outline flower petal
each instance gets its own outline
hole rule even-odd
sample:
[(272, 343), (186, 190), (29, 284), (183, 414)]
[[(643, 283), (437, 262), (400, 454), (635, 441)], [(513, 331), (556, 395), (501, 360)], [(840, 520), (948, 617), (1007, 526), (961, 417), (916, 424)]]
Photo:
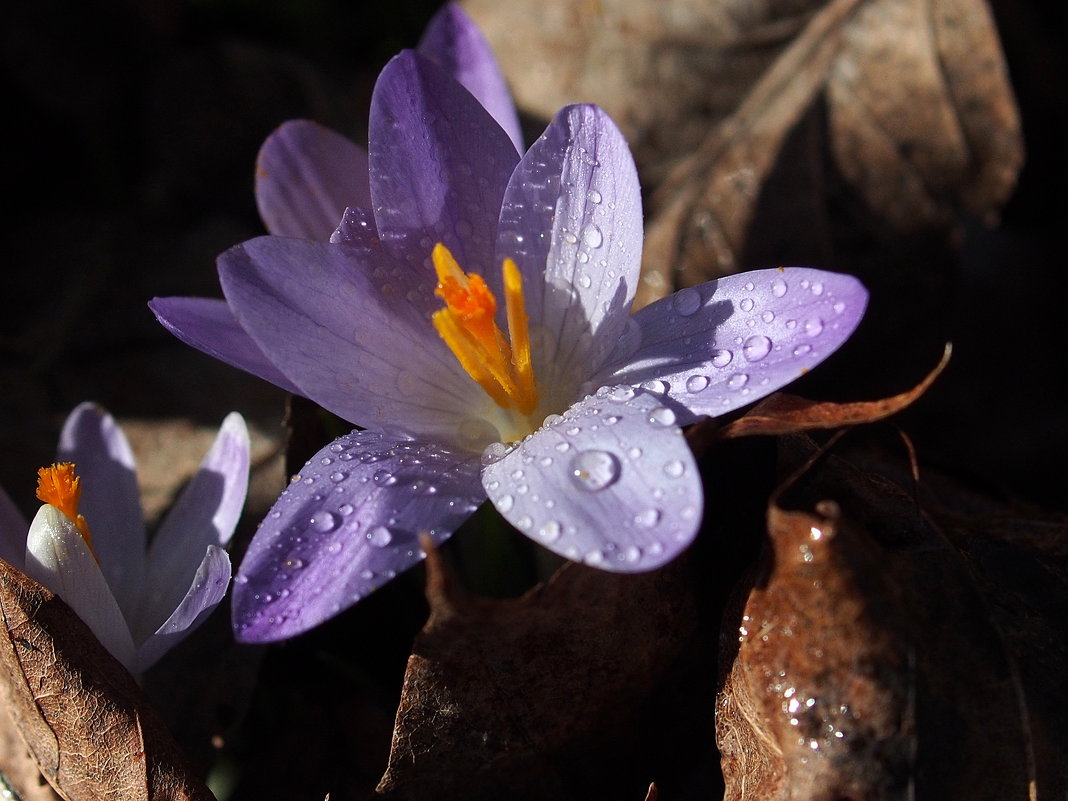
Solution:
[(671, 560), (690, 544), (700, 524), (703, 500), (702, 486), (694, 458), (671, 411), (655, 395), (627, 386), (601, 389), (544, 426), (498, 461), (483, 467), (482, 481), (493, 504), (513, 525), (536, 542), (565, 557), (611, 571), (636, 572), (653, 569)]
[[(624, 330), (637, 284), (643, 234), (640, 188), (634, 163), (622, 134), (600, 108), (584, 104), (563, 109), (522, 160), (509, 183), (502, 211), (497, 247), (499, 258), (512, 257), (523, 272), (527, 312), (531, 320), (535, 367), (540, 385), (575, 387), (603, 362)], [(574, 394), (550, 405), (559, 408), (574, 399)], [(493, 288), (499, 292), (500, 280), (494, 276)]]
[(485, 497), (478, 480), (479, 457), (415, 441), (400, 441), (366, 431), (354, 431), (323, 448), (292, 480), (258, 530), (238, 571), (233, 596), (234, 629), (238, 640), (253, 642), (272, 641), (294, 636), (339, 613), (422, 558), (418, 535), (426, 532), (437, 544), (445, 540)]
[(143, 579), (146, 538), (139, 488), (137, 483), (133, 453), (120, 427), (104, 409), (92, 403), (82, 403), (73, 410), (66, 420), (60, 435), (58, 450), (58, 460), (73, 462), (81, 479), (82, 492), (79, 512), (85, 517), (91, 533), (95, 535), (94, 548), (111, 590), (122, 609), (135, 609)]
[(429, 258), (434, 243), (444, 242), (465, 270), (501, 269), (492, 263), (496, 227), (505, 185), (520, 156), (506, 134), (483, 107), (466, 89), (433, 63), (409, 50), (393, 58), (380, 73), (372, 96), (369, 120), (369, 154), (371, 193), (377, 226), (385, 248), (407, 263), (407, 280), (401, 292), (421, 292), (431, 301), (436, 282)]
[(640, 310), (633, 317), (634, 325), (623, 338), (611, 363), (594, 379), (597, 384), (620, 383), (641, 384), (651, 391), (665, 393), (672, 402), (679, 404), (680, 423), (686, 424), (703, 415), (720, 415), (760, 399), (805, 374), (841, 346), (859, 324), (867, 304), (867, 291), (855, 277), (808, 268), (788, 267), (732, 275), (675, 293)]
[(350, 247), (274, 237), (259, 237), (223, 254), (219, 260), (220, 282), (237, 319), (272, 361), (280, 365), (309, 398), (349, 421), (367, 428), (428, 435), (432, 439), (457, 440), (461, 422), (492, 401), (465, 372), (437, 334), (432, 325), (386, 285), (374, 283), (371, 264), (383, 269), (390, 263), (381, 251), (369, 255)]
[(77, 528), (65, 514), (47, 503), (40, 508), (29, 528), (26, 546), (25, 573), (55, 592), (81, 619), (111, 654), (129, 669), (134, 669), (134, 645), (125, 619), (104, 575)]
[(342, 135), (309, 120), (290, 120), (274, 131), (263, 144), (257, 157), (255, 191), (259, 212), (269, 232), (274, 235), (327, 241), (349, 206), (370, 207), (367, 153)]
[(224, 300), (218, 299), (183, 297), (156, 297), (148, 304), (158, 321), (181, 341), (232, 366), (250, 373), (294, 394), (302, 395), (302, 391), (270, 362), (248, 334), (240, 326)]
[(22, 569), (24, 560), (26, 534), (28, 526), (20, 511), (4, 490), (0, 486), (0, 558), (17, 569)]
[(229, 557), (223, 549), (214, 545), (209, 545), (184, 595), (163, 624), (154, 632), (149, 633), (137, 647), (136, 668), (140, 673), (146, 670), (168, 651), (197, 628), (224, 597), (231, 578), (231, 565)]
[(517, 112), (506, 82), (491, 48), (476, 25), (456, 2), (448, 2), (430, 20), (416, 51), (437, 64), (473, 94), (505, 131), (519, 152), (523, 152), (523, 140)]
[(143, 590), (130, 622), (135, 637), (140, 641), (156, 630), (172, 613), (188, 590), (190, 578), (209, 545), (226, 547), (237, 524), (246, 496), (249, 472), (249, 437), (243, 417), (231, 412), (225, 419), (212, 446), (195, 474), (164, 519), (149, 548)]

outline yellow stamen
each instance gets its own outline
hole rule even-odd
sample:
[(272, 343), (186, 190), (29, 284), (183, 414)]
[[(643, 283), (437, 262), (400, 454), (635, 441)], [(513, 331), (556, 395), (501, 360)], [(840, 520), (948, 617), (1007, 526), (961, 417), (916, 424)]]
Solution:
[(537, 405), (537, 394), (533, 375), (530, 342), (521, 275), (513, 260), (505, 258), (503, 270), (506, 312), (509, 334), (507, 338), (494, 321), (498, 302), (480, 275), (464, 273), (449, 250), (439, 242), (433, 249), (432, 259), (438, 278), (436, 294), (445, 301), (446, 307), (434, 313), (432, 319), (435, 328), (467, 372), (500, 407), (517, 409), (523, 415), (531, 414)]
[(37, 498), (44, 503), (54, 506), (62, 512), (75, 524), (92, 553), (96, 556), (86, 518), (78, 512), (81, 493), (80, 477), (76, 476), (74, 463), (57, 463), (50, 467), (40, 468), (38, 474)]

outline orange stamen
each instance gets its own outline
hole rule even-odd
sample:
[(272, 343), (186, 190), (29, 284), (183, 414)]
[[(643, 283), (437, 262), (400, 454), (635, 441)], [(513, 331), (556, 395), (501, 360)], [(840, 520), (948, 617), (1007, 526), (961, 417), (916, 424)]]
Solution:
[(57, 463), (50, 467), (40, 468), (38, 472), (38, 485), (36, 495), (42, 502), (56, 507), (72, 521), (95, 556), (91, 534), (85, 518), (78, 511), (81, 493), (80, 477), (76, 476), (74, 463)]

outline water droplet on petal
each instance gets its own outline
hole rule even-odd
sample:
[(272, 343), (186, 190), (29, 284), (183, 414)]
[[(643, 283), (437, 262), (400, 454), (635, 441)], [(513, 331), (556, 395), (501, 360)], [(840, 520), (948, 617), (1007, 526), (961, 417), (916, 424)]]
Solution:
[(649, 392), (660, 394), (665, 394), (669, 391), (670, 387), (666, 381), (660, 380), (649, 380), (641, 383), (641, 388)]
[(678, 478), (685, 474), (685, 464), (680, 460), (674, 459), (676, 460), (671, 460), (664, 464), (663, 468), (663, 472), (671, 478)]
[(533, 524), (532, 518), (528, 515), (522, 515), (515, 523), (516, 526), (521, 529), (529, 529)]
[(603, 236), (602, 232), (598, 226), (592, 224), (585, 228), (582, 235), (584, 244), (591, 248), (599, 248), (603, 242)]
[(822, 319), (818, 317), (812, 317), (805, 321), (804, 326), (805, 333), (810, 336), (817, 336), (822, 333), (824, 327), (824, 323)]
[(495, 507), (502, 513), (507, 513), (514, 507), (514, 500), (513, 496), (509, 494), (505, 494), (495, 500)]
[(755, 305), (753, 299), (749, 298), (745, 298), (740, 301), (739, 306), (743, 312), (748, 312), (752, 311)]
[(652, 528), (658, 524), (662, 516), (661, 510), (654, 508), (647, 508), (638, 513), (634, 518), (634, 522), (639, 526), (646, 528)]
[(560, 441), (555, 445), (555, 449), (559, 452), (563, 453), (569, 450), (571, 446), (568, 442), (564, 441)]
[(737, 373), (730, 377), (727, 382), (727, 386), (731, 389), (740, 389), (748, 382), (748, 375), (743, 373)]
[(718, 368), (726, 367), (733, 359), (733, 354), (730, 350), (718, 349), (713, 352), (711, 359), (712, 364)]
[(771, 284), (771, 290), (774, 297), (781, 298), (787, 293), (788, 288), (786, 282), (781, 278), (774, 278)]
[(673, 297), (673, 309), (680, 315), (686, 317), (693, 315), (701, 306), (701, 296), (699, 290), (691, 287), (687, 287), (676, 292)]
[(707, 388), (710, 382), (708, 376), (697, 374), (689, 377), (687, 380), (685, 385), (688, 392), (693, 393), (698, 393)]
[(803, 356), (807, 354), (811, 351), (811, 346), (807, 344), (801, 344), (794, 348), (793, 353), (794, 357), (799, 357)]
[(592, 279), (587, 273), (583, 273), (578, 277), (577, 282), (581, 288), (586, 289), (590, 288), (592, 284)]
[(642, 456), (643, 452), (641, 448), (637, 447), (633, 447), (628, 450), (627, 455), (631, 460), (637, 460)]
[(772, 342), (768, 337), (761, 335), (756, 335), (748, 338), (743, 345), (743, 354), (746, 359), (751, 362), (759, 361), (768, 355), (772, 347)]
[(566, 243), (572, 245), (577, 243), (578, 239), (576, 235), (570, 232), (565, 232), (563, 236)]
[(370, 544), (380, 548), (388, 546), (392, 541), (392, 535), (388, 529), (384, 526), (376, 526), (367, 532), (366, 537)]
[(608, 393), (608, 397), (613, 401), (622, 402), (628, 401), (634, 398), (636, 393), (635, 389), (632, 387), (624, 385), (620, 385), (612, 388)]
[(560, 538), (562, 531), (562, 527), (560, 523), (556, 521), (548, 521), (538, 529), (538, 534), (540, 538), (547, 542), (554, 542)]
[(318, 512), (309, 521), (311, 528), (319, 532), (327, 532), (336, 528), (340, 521), (339, 517), (333, 513), (329, 512)]
[(605, 560), (604, 553), (600, 550), (594, 550), (589, 552), (584, 556), (583, 561), (587, 564), (594, 566), (602, 564)]
[(375, 472), (372, 477), (373, 481), (380, 486), (390, 486), (396, 483), (397, 481), (396, 477), (388, 470), (383, 469)]
[(491, 442), (484, 450), (481, 456), (481, 465), (488, 466), (497, 463), (507, 455), (509, 451), (508, 447), (502, 442)]
[(570, 464), (570, 473), (574, 484), (580, 489), (593, 492), (602, 490), (616, 482), (620, 475), (620, 464), (616, 456), (608, 452), (599, 450), (590, 450), (577, 453), (572, 458)]
[(598, 204), (602, 202), (602, 196), (600, 192), (594, 189), (592, 189), (587, 193), (587, 197), (592, 204)]
[(816, 281), (811, 284), (810, 290), (814, 296), (818, 296), (822, 295), (824, 291), (824, 287), (822, 283), (818, 281)]
[(770, 310), (765, 310), (761, 315), (762, 321), (766, 323), (770, 323), (774, 321), (775, 317), (775, 313)]
[(338, 510), (342, 515), (347, 516), (351, 514), (355, 511), (354, 506), (351, 504), (346, 503), (341, 505)]
[(677, 418), (674, 412), (670, 409), (666, 407), (658, 407), (651, 410), (648, 417), (649, 422), (653, 424), (666, 426), (674, 424)]

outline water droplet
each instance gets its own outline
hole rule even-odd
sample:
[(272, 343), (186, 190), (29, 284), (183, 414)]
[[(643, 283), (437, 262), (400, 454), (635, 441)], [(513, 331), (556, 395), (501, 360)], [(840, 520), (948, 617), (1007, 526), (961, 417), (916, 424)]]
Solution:
[(676, 460), (671, 460), (664, 464), (663, 471), (666, 475), (672, 478), (678, 478), (684, 475), (686, 469), (684, 463), (680, 460), (674, 459)]
[(609, 415), (602, 418), (602, 422), (606, 425), (613, 425), (619, 422), (622, 419), (616, 415)]
[(661, 519), (662, 515), (661, 510), (654, 508), (647, 508), (635, 515), (634, 522), (639, 526), (646, 528), (651, 528), (657, 525)]
[(583, 230), (583, 240), (584, 244), (591, 248), (599, 248), (603, 242), (603, 236), (602, 232), (598, 226), (591, 224)]
[(643, 452), (641, 448), (637, 447), (633, 447), (628, 450), (627, 455), (631, 460), (637, 460), (642, 456)]
[(762, 321), (766, 323), (770, 323), (774, 321), (775, 317), (775, 313), (770, 310), (765, 310), (761, 315)]
[(370, 544), (380, 548), (388, 546), (392, 541), (392, 535), (388, 529), (384, 526), (376, 526), (367, 532), (366, 537)]
[(577, 282), (581, 288), (588, 289), (592, 284), (592, 279), (588, 274), (584, 273), (578, 277)]
[(327, 532), (336, 528), (340, 522), (340, 518), (332, 512), (318, 512), (309, 521), (310, 527), (319, 532)]
[(824, 286), (820, 281), (816, 281), (811, 284), (810, 290), (814, 296), (821, 296), (824, 291)]
[(341, 505), (338, 510), (342, 515), (347, 516), (351, 514), (355, 511), (354, 506), (351, 504), (346, 503)]
[(380, 486), (391, 486), (397, 482), (396, 478), (389, 470), (382, 469), (375, 472), (372, 477), (373, 481)]
[(737, 373), (730, 377), (727, 382), (727, 386), (731, 389), (740, 389), (748, 382), (748, 375), (743, 373)]
[(578, 240), (577, 236), (570, 232), (564, 232), (564, 239), (567, 244), (576, 244)]
[(603, 551), (596, 549), (589, 552), (584, 556), (583, 561), (587, 564), (595, 566), (601, 564), (606, 560)]
[(578, 453), (572, 457), (570, 464), (570, 471), (573, 482), (577, 487), (586, 491), (600, 491), (613, 484), (620, 477), (620, 465), (616, 456), (608, 452), (599, 450), (591, 450)]
[(496, 499), (495, 504), (496, 508), (502, 513), (507, 513), (514, 507), (514, 500), (513, 496), (509, 494), (506, 494)]
[(669, 391), (670, 387), (666, 381), (660, 380), (649, 380), (641, 383), (641, 388), (649, 392), (660, 394), (665, 394)]
[(824, 323), (822, 319), (818, 317), (813, 317), (806, 320), (804, 324), (804, 330), (807, 335), (812, 336), (817, 336), (822, 333), (824, 327)]
[(634, 398), (636, 393), (634, 387), (623, 385), (612, 387), (607, 396), (613, 401), (622, 402), (628, 401)]
[(696, 289), (691, 287), (687, 287), (676, 292), (673, 297), (673, 307), (676, 313), (682, 316), (687, 317), (692, 315), (701, 307), (701, 297), (700, 292)]
[(748, 338), (743, 345), (743, 354), (746, 359), (751, 362), (759, 361), (767, 356), (771, 350), (772, 344), (771, 340), (767, 337), (762, 335), (756, 335)]
[(697, 374), (690, 376), (687, 380), (685, 385), (688, 392), (693, 393), (698, 393), (707, 388), (710, 382), (708, 376)]
[(676, 415), (672, 410), (666, 407), (657, 407), (650, 411), (648, 417), (648, 421), (653, 424), (666, 426), (674, 424), (676, 420)]
[(548, 521), (539, 528), (538, 534), (540, 538), (547, 542), (555, 542), (561, 535), (562, 531), (562, 527), (560, 523), (556, 521)]
[(331, 480), (337, 483), (344, 481), (347, 476), (347, 474), (341, 471), (336, 471), (330, 475)]
[(285, 567), (294, 570), (298, 570), (303, 568), (305, 563), (302, 559), (295, 557), (285, 560)]
[(587, 194), (589, 201), (594, 204), (598, 204), (602, 202), (602, 196), (600, 192), (592, 188)]
[(753, 282), (749, 281), (747, 281), (744, 286), (745, 291), (753, 291), (755, 287), (754, 286)]
[(733, 359), (733, 354), (730, 350), (718, 349), (713, 352), (711, 359), (712, 364), (718, 368), (726, 367)]
[(774, 278), (771, 284), (771, 290), (774, 297), (781, 298), (787, 293), (788, 288), (786, 282), (781, 278)]
[(481, 456), (481, 465), (488, 466), (497, 463), (507, 455), (509, 451), (508, 447), (502, 442), (491, 442), (484, 450)]
[(840, 314), (844, 312), (846, 308), (846, 304), (842, 301), (838, 301), (833, 304), (833, 309), (835, 313)]
[(560, 441), (555, 445), (555, 449), (559, 452), (563, 453), (569, 450), (571, 446), (568, 442), (564, 441)]
[[(513, 470), (510, 475), (513, 480), (521, 480), (524, 476), (524, 470), (516, 468), (518, 469)], [(530, 460), (533, 461), (533, 457), (531, 455)]]
[(515, 524), (518, 528), (523, 529), (529, 529), (533, 524), (532, 518), (528, 515), (524, 515), (516, 520)]
[(755, 304), (752, 298), (745, 298), (740, 301), (739, 306), (743, 312), (749, 312), (753, 310)]
[(807, 344), (801, 344), (794, 348), (793, 353), (794, 357), (799, 357), (803, 356), (807, 354), (811, 351), (811, 346)]

